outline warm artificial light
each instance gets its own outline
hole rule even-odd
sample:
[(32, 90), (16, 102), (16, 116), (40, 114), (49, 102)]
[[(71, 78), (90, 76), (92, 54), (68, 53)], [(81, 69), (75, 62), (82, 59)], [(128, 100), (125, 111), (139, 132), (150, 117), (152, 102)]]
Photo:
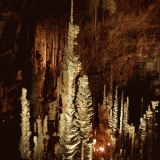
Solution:
[(99, 150), (103, 152), (104, 150), (103, 146), (102, 148), (101, 146)]

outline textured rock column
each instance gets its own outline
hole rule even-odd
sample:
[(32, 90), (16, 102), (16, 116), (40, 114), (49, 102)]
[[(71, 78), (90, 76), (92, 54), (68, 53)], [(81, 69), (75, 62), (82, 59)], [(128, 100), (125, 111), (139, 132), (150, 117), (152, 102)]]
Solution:
[(20, 125), (21, 125), (22, 134), (21, 137), (19, 147), (19, 149), (21, 153), (21, 158), (29, 160), (31, 155), (30, 144), (30, 138), (31, 134), (30, 127), (30, 113), (29, 104), (30, 104), (28, 100), (26, 99), (27, 91), (25, 88), (22, 88), (21, 105), (22, 103), (22, 114), (21, 112), (22, 121)]

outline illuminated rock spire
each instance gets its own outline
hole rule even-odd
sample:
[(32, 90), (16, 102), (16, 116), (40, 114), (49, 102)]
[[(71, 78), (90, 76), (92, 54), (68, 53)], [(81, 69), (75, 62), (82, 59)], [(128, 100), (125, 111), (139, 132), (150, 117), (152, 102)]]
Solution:
[(80, 139), (78, 131), (77, 133), (78, 127), (74, 126), (73, 122), (74, 122), (75, 107), (73, 103), (73, 102), (75, 98), (75, 79), (77, 75), (78, 75), (81, 68), (81, 62), (78, 60), (79, 56), (75, 55), (74, 52), (74, 45), (77, 44), (74, 39), (76, 38), (79, 31), (79, 27), (75, 25), (73, 25), (73, 0), (71, 2), (71, 13), (69, 26), (68, 37), (68, 44), (66, 50), (66, 56), (62, 66), (63, 67), (61, 81), (61, 88), (60, 92), (62, 100), (62, 113), (60, 114), (59, 129), (60, 145), (59, 152), (58, 154), (62, 156), (66, 159), (72, 159), (74, 155), (77, 151), (77, 146), (80, 142)]
[(29, 160), (31, 159), (30, 141), (31, 132), (30, 129), (30, 110), (29, 106), (30, 104), (29, 100), (26, 99), (27, 91), (25, 88), (22, 88), (22, 94), (21, 98), (22, 110), (21, 115), (22, 121), (20, 125), (21, 127), (22, 133), (19, 145), (19, 149), (21, 153), (21, 158)]
[[(75, 114), (76, 118), (75, 122), (77, 123), (75, 125), (79, 128), (80, 132), (80, 136), (82, 137), (82, 146), (83, 146), (81, 150), (82, 151), (81, 155), (81, 159), (84, 160), (90, 160), (92, 159), (92, 155), (90, 151), (90, 148), (92, 151), (92, 145), (89, 141), (89, 137), (90, 138), (93, 136), (91, 132), (92, 132), (92, 126), (91, 119), (93, 114), (92, 101), (91, 94), (89, 88), (88, 81), (88, 77), (87, 75), (83, 75), (85, 76), (79, 78), (79, 87), (76, 100), (77, 108), (78, 112)], [(83, 154), (84, 151), (84, 156)]]
[(116, 133), (116, 132), (118, 128), (118, 93), (117, 89), (118, 91), (117, 86), (115, 92), (115, 96), (113, 110), (112, 124), (112, 128), (114, 133)]

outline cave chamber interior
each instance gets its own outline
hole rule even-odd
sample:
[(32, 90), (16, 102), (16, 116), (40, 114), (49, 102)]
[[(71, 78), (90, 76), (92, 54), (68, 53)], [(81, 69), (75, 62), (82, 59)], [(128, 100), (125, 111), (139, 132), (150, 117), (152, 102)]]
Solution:
[(6, 0), (0, 2), (0, 159), (5, 160), (43, 160), (53, 160), (57, 159), (76, 160), (99, 160), (121, 160), (160, 160), (159, 148), (160, 148), (160, 117), (159, 113), (160, 107), (159, 101), (160, 99), (160, 0), (154, 0), (79, 0)]

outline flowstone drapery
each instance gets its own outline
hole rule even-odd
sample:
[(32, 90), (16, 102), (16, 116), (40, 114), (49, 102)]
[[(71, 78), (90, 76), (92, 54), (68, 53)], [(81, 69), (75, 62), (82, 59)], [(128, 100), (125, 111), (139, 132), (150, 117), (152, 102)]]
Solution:
[(30, 156), (31, 156), (30, 143), (30, 138), (31, 134), (30, 127), (30, 107), (29, 109), (30, 102), (26, 99), (27, 91), (25, 88), (22, 88), (22, 93), (21, 100), (22, 110), (21, 115), (22, 121), (20, 125), (21, 127), (22, 133), (19, 145), (19, 149), (21, 153), (21, 158), (29, 160), (31, 159)]
[[(91, 120), (93, 113), (93, 108), (91, 107), (92, 103), (91, 93), (90, 93), (89, 89), (88, 80), (88, 76), (84, 75), (84, 76), (79, 78), (79, 86), (76, 101), (77, 108), (77, 112), (75, 115), (76, 117), (75, 122), (75, 126), (79, 128), (80, 132), (80, 136), (82, 139), (82, 147), (84, 144), (84, 148), (82, 148), (83, 152), (81, 154), (81, 160), (85, 159), (86, 160), (90, 160), (92, 159), (92, 155), (90, 151), (90, 149), (92, 150), (91, 144), (92, 144), (89, 140), (92, 136), (91, 131), (92, 133), (92, 125)], [(84, 156), (83, 154), (84, 151)]]

